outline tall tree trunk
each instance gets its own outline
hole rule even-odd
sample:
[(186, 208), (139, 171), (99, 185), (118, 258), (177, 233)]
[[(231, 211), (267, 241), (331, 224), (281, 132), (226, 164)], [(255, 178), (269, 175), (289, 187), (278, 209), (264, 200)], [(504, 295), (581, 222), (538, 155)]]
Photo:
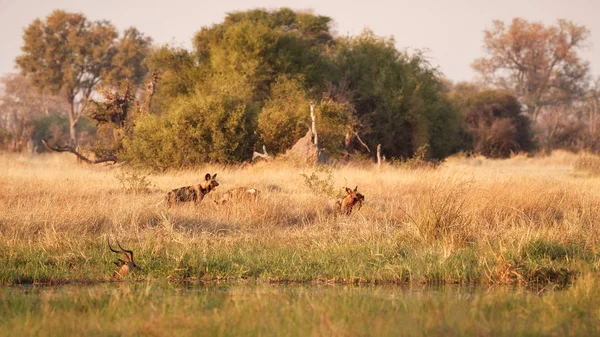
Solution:
[(314, 111), (315, 105), (313, 101), (311, 101), (310, 104), (310, 111), (312, 122), (312, 128), (311, 128), (313, 136), (313, 143), (318, 146), (318, 137), (316, 127), (316, 117)]
[(73, 100), (71, 100), (70, 103), (70, 109), (68, 114), (69, 118), (70, 143), (73, 148), (76, 149), (78, 148), (78, 132), (77, 128), (78, 124), (78, 116), (76, 116), (75, 108), (75, 104)]
[(78, 122), (74, 121), (76, 122), (70, 122), (70, 141), (73, 147), (76, 148), (78, 147), (78, 129), (77, 131)]

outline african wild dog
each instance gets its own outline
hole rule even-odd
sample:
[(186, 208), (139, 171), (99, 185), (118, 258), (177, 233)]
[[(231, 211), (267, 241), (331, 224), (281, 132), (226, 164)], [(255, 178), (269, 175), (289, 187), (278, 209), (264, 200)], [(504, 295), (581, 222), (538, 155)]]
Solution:
[(259, 190), (255, 188), (243, 187), (237, 187), (239, 188), (234, 188), (227, 191), (222, 196), (219, 200), (215, 200), (215, 204), (216, 203), (220, 205), (224, 204), (228, 202), (235, 202), (247, 200), (250, 201), (256, 201), (258, 197)]
[(357, 206), (357, 209), (360, 209), (364, 200), (364, 196), (357, 192), (357, 185), (354, 190), (352, 190), (346, 186), (345, 190), (348, 195), (344, 198), (337, 201), (337, 205), (341, 213), (346, 215), (350, 215), (355, 205)]
[(179, 188), (168, 192), (167, 197), (167, 203), (169, 207), (183, 202), (189, 202), (193, 201), (195, 205), (196, 204), (203, 200), (204, 196), (216, 188), (219, 184), (216, 180), (216, 172), (212, 177), (208, 172), (205, 176), (205, 181), (199, 184)]

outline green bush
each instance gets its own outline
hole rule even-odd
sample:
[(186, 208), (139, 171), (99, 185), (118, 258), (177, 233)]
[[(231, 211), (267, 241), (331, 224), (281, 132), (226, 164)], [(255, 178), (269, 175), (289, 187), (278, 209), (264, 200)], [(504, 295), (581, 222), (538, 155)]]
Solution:
[(282, 76), (277, 81), (272, 87), (271, 92), (271, 98), (267, 100), (259, 115), (258, 122), (258, 127), (262, 141), (269, 151), (274, 154), (282, 153), (293, 146), (294, 143), (306, 133), (309, 120), (309, 100), (299, 78), (295, 79)]
[(206, 162), (214, 162), (227, 163), (248, 160), (252, 154), (255, 135), (255, 122), (258, 111), (256, 105), (236, 93), (235, 87), (229, 92), (222, 92), (218, 94), (206, 94), (198, 93), (189, 97), (182, 97), (162, 116), (147, 115), (138, 119), (132, 136), (124, 141), (124, 158), (143, 165), (158, 169), (196, 165)]
[(159, 168), (189, 166), (209, 161), (228, 163), (250, 159), (254, 150), (266, 145), (268, 151), (274, 154), (283, 153), (305, 134), (310, 121), (309, 102), (315, 101), (319, 142), (328, 158), (340, 157), (352, 148), (345, 136), (358, 134), (371, 150), (382, 144), (382, 153), (389, 158), (410, 158), (419, 148), (428, 144), (427, 160), (443, 158), (455, 151), (458, 131), (458, 110), (448, 101), (445, 87), (437, 72), (421, 54), (410, 55), (397, 49), (394, 40), (377, 37), (368, 31), (355, 38), (334, 38), (330, 31), (330, 18), (283, 8), (275, 11), (257, 10), (230, 13), (223, 22), (200, 30), (193, 39), (194, 50), (189, 52), (181, 49), (165, 47), (158, 49), (149, 62), (161, 75), (152, 111), (156, 116), (147, 116), (137, 121), (133, 134), (125, 142), (124, 156), (136, 162)]

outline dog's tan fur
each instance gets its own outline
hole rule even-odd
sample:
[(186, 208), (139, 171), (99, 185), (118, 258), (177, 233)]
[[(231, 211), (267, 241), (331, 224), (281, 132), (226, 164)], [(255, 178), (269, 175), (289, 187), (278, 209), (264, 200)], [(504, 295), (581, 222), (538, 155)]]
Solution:
[(222, 205), (229, 202), (250, 201), (256, 201), (260, 192), (258, 189), (250, 187), (240, 187), (227, 190), (219, 200), (215, 200), (215, 203)]
[(347, 187), (345, 188), (347, 195), (346, 197), (337, 201), (337, 205), (341, 213), (347, 215), (351, 214), (355, 205), (359, 210), (362, 206), (362, 202), (364, 201), (364, 195), (357, 192), (357, 185), (353, 191)]
[(168, 192), (167, 197), (167, 203), (169, 207), (173, 206), (179, 203), (188, 202), (192, 202), (192, 201), (196, 204), (201, 201), (202, 201), (205, 196), (216, 188), (219, 184), (216, 179), (216, 172), (212, 177), (208, 172), (205, 176), (205, 181), (199, 184), (178, 188)]

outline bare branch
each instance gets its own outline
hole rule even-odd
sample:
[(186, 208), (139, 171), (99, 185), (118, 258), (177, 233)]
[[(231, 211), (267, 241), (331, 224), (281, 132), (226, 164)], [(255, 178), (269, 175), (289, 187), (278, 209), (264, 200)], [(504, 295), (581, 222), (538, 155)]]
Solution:
[(257, 158), (262, 158), (266, 160), (270, 160), (271, 158), (271, 157), (267, 152), (266, 147), (267, 146), (263, 145), (263, 153), (261, 153), (254, 151), (252, 158), (252, 162), (253, 161)]
[(76, 150), (71, 146), (67, 145), (59, 146), (51, 146), (44, 140), (42, 140), (43, 145), (50, 151), (57, 152), (68, 152), (72, 153), (82, 160), (88, 163), (93, 164), (97, 164), (107, 162), (111, 162), (115, 163), (118, 161), (116, 157), (112, 156), (109, 156), (92, 160), (83, 155)]
[(353, 131), (353, 132), (357, 139), (360, 143), (360, 144), (364, 146), (369, 153), (371, 152), (369, 148), (362, 140), (359, 136), (357, 132)]

